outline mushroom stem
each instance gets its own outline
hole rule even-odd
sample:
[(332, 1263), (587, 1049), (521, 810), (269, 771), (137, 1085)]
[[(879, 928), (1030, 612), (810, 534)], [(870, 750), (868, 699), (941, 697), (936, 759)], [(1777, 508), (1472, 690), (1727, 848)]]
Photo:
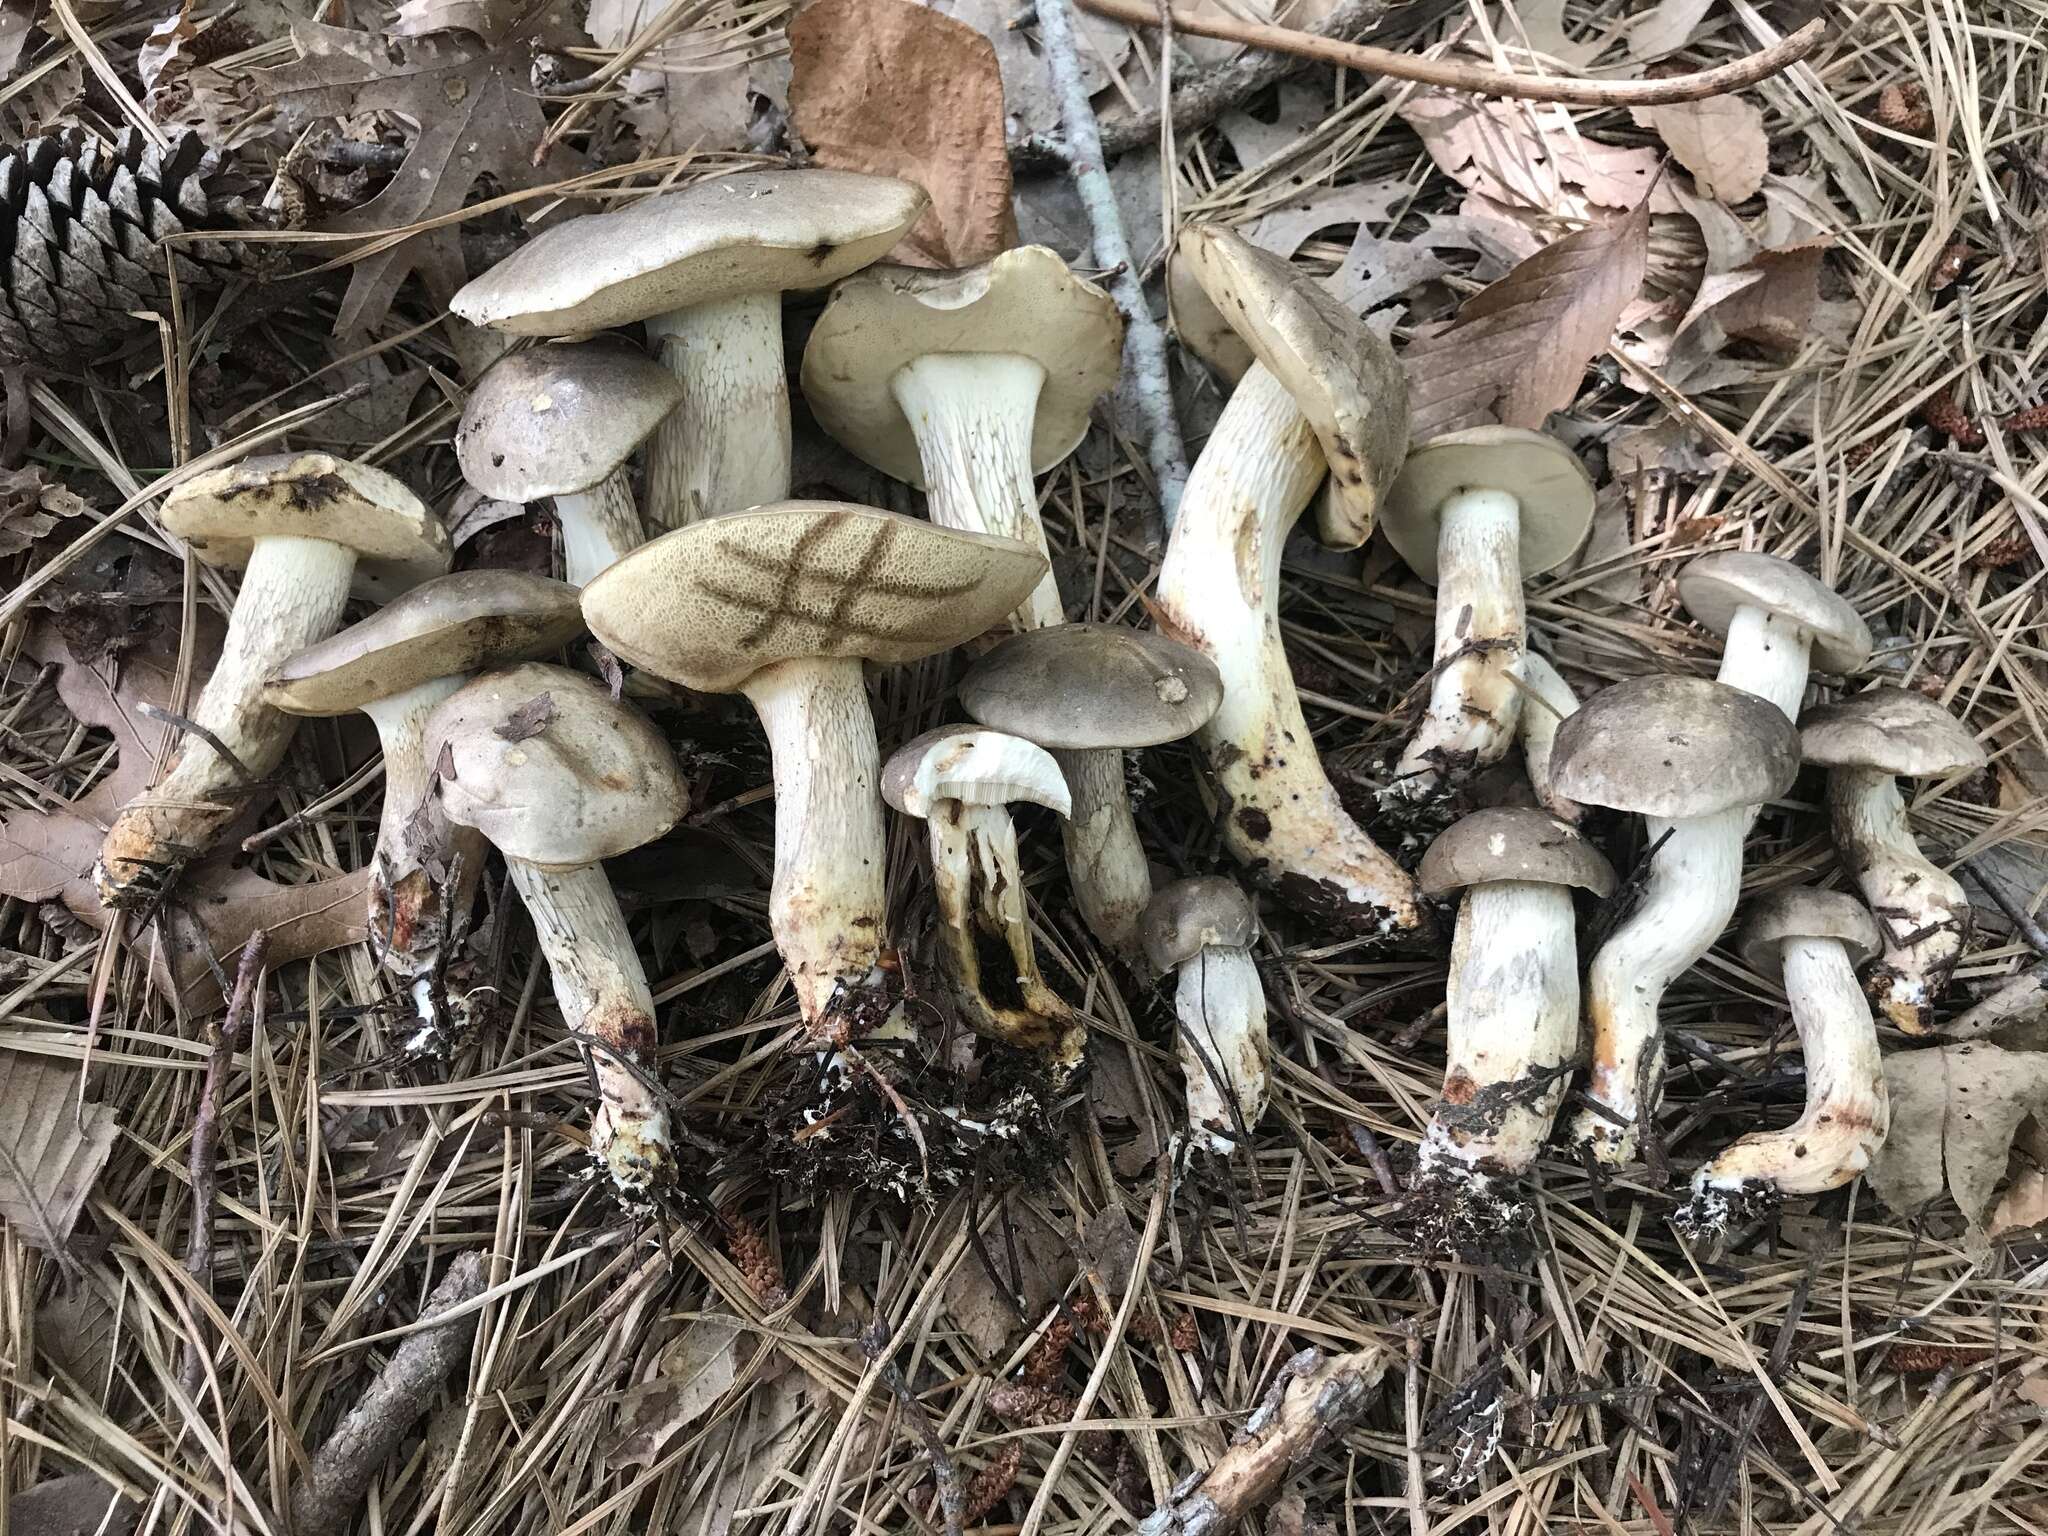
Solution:
[(1226, 1158), (1235, 1150), (1240, 1129), (1258, 1125), (1267, 1100), (1267, 1013), (1262, 981), (1248, 949), (1212, 944), (1179, 968), (1175, 996), (1178, 1053), (1183, 1071), (1191, 1134), (1206, 1138), (1209, 1150)]
[(1071, 795), (1071, 816), (1061, 824), (1065, 859), (1075, 900), (1090, 931), (1121, 954), (1136, 954), (1136, 926), (1153, 893), (1148, 861), (1134, 820), (1125, 780), (1123, 752), (1117, 748), (1053, 751)]
[(1531, 697), (1524, 700), (1518, 716), (1517, 735), (1521, 745), (1526, 777), (1540, 806), (1561, 819), (1576, 824), (1583, 816), (1583, 807), (1556, 787), (1552, 766), (1557, 733), (1564, 720), (1576, 712), (1580, 704), (1569, 684), (1545, 658), (1531, 649), (1524, 654), (1521, 680)]
[(814, 1046), (828, 1042), (837, 1017), (845, 1017), (851, 999), (837, 996), (841, 987), (864, 990), (876, 982), (881, 954), (886, 846), (877, 739), (859, 660), (842, 658), (785, 660), (757, 671), (742, 685), (767, 732), (772, 756), (776, 811), (775, 854), (770, 905), (771, 926)]
[(1594, 955), (1587, 977), (1586, 1007), (1592, 1043), (1587, 1095), (1608, 1114), (1587, 1108), (1575, 1118), (1571, 1137), (1605, 1165), (1625, 1164), (1637, 1154), (1642, 1118), (1654, 1105), (1644, 1099), (1645, 1078), (1653, 1085), (1659, 1071), (1659, 1004), (1666, 987), (1709, 950), (1732, 916), (1739, 898), (1743, 839), (1752, 815), (1749, 807), (1735, 807), (1706, 816), (1669, 821), (1646, 818), (1647, 835), (1654, 852), (1635, 908)]
[(565, 578), (570, 585), (581, 587), (644, 541), (644, 529), (627, 472), (621, 467), (587, 491), (559, 494), (553, 499), (562, 538)]
[(649, 521), (667, 530), (788, 497), (791, 477), (790, 407), (782, 340), (781, 294), (771, 291), (675, 310), (648, 320), (645, 328), (660, 360), (685, 387), (683, 402), (656, 427), (649, 456)]
[(565, 1022), (586, 1052), (596, 1078), (599, 1102), (592, 1123), (592, 1149), (623, 1193), (641, 1194), (675, 1171), (667, 1111), (657, 1088), (656, 1027), (652, 995), (623, 914), (601, 865), (548, 870), (522, 859), (506, 857), (507, 869), (532, 919)]
[[(1031, 452), (1035, 414), (1046, 371), (1036, 360), (1012, 354), (933, 354), (916, 358), (892, 376), (891, 391), (915, 433), (925, 478), (930, 519), (941, 526), (1017, 539), (1050, 558), (1034, 488)], [(1040, 628), (1063, 624), (1066, 616), (1050, 569), (1013, 617), (1018, 628)]]
[(1725, 640), (1718, 680), (1771, 702), (1790, 720), (1797, 721), (1809, 673), (1811, 632), (1794, 622), (1756, 606), (1744, 605), (1734, 612)]
[(1866, 768), (1836, 767), (1828, 773), (1827, 796), (1835, 842), (1878, 922), (1885, 952), (1865, 978), (1869, 994), (1892, 1023), (1908, 1034), (1925, 1034), (1931, 1026), (1933, 1010), (1966, 948), (1974, 923), (1973, 907), (1960, 883), (1925, 857), (1911, 833), (1905, 801), (1892, 774)]
[[(430, 789), (435, 765), (429, 755), (425, 726), (433, 709), (465, 683), (463, 676), (441, 677), (361, 706), (376, 726), (385, 766), (383, 804), (368, 896), (369, 940), (381, 966), (395, 974), (413, 979), (433, 971), (454, 913), (466, 908), (481, 872), (485, 839), (472, 829), (453, 827)], [(462, 887), (451, 902), (433, 868), (447, 869), (458, 851), (462, 861)]]
[(1353, 822), (1323, 770), (1288, 667), (1277, 614), (1283, 544), (1327, 469), (1324, 455), (1287, 389), (1263, 364), (1253, 364), (1227, 403), (1188, 481), (1159, 582), (1163, 630), (1208, 655), (1223, 677), (1223, 705), (1197, 736), (1225, 802), (1223, 837), (1229, 852), (1292, 905), (1353, 932), (1412, 935), (1424, 922), (1412, 879)]
[[(216, 664), (189, 718), (232, 751), (251, 780), (261, 780), (281, 763), (300, 721), (262, 701), (261, 686), (285, 658), (334, 632), (346, 605), (358, 555), (354, 549), (322, 539), (268, 536), (254, 542)], [(122, 809), (105, 836), (96, 877), (102, 903), (116, 910), (144, 905), (162, 891), (180, 866), (207, 846), (244, 807), (255, 788), (197, 732), (184, 735), (162, 780)]]

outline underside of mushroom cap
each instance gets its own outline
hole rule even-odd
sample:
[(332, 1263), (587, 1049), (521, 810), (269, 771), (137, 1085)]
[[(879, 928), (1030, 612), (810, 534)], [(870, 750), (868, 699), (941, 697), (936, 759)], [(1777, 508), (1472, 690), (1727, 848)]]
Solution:
[(1767, 701), (1722, 683), (1690, 677), (1658, 675), (1627, 680), (1595, 694), (1559, 727), (1553, 759), (1553, 784), (1572, 800), (1664, 819), (1690, 818), (1774, 799), (1791, 787), (1800, 763), (1798, 736), (1787, 718)]
[(1426, 896), (1444, 897), (1469, 886), (1502, 882), (1521, 882), (1573, 886), (1603, 897), (1612, 893), (1616, 879), (1611, 864), (1575, 827), (1543, 811), (1525, 807), (1499, 807), (1479, 810), (1455, 822), (1432, 842), (1417, 869), (1418, 882)]
[(503, 501), (522, 502), (592, 489), (627, 462), (634, 450), (683, 399), (683, 388), (671, 372), (624, 341), (609, 339), (581, 343), (543, 345), (502, 357), (473, 386), (456, 433), (455, 448), (466, 480), (484, 494)]
[(1577, 550), (1592, 525), (1595, 489), (1583, 465), (1564, 443), (1544, 432), (1487, 424), (1438, 437), (1411, 449), (1384, 503), (1379, 524), (1391, 545), (1415, 574), (1433, 584), (1438, 578), (1438, 537), (1442, 504), (1463, 490), (1497, 490), (1512, 494), (1519, 506), (1519, 567), (1524, 580), (1557, 567)]
[(1069, 624), (1018, 633), (1000, 642), (975, 663), (960, 683), (960, 699), (968, 714), (981, 723), (1055, 749), (1142, 748), (1184, 738), (1208, 722), (1222, 702), (1222, 683), (1215, 664), (1191, 647), (1162, 635), (1113, 625)]
[(1028, 740), (993, 729), (953, 726), (938, 728), (915, 737), (892, 754), (882, 771), (881, 790), (885, 802), (897, 811), (920, 819), (929, 817), (938, 803), (949, 800), (982, 807), (1030, 802), (1069, 816), (1072, 805), (1063, 773), (1048, 751)]
[(1148, 959), (1157, 971), (1168, 972), (1192, 960), (1206, 947), (1249, 948), (1255, 936), (1256, 926), (1252, 905), (1236, 882), (1222, 876), (1199, 876), (1178, 881), (1156, 892), (1141, 918), (1139, 936)]
[(1181, 344), (1231, 384), (1239, 381), (1256, 360), (1249, 346), (1243, 341), (1192, 274), (1189, 264), (1170, 257), (1167, 272), (1168, 313), (1175, 333)]
[(1678, 572), (1678, 591), (1681, 600), (1696, 621), (1725, 636), (1739, 608), (1756, 607), (1805, 629), (1811, 636), (1813, 662), (1817, 670), (1843, 674), (1857, 672), (1869, 663), (1874, 642), (1867, 625), (1848, 601), (1788, 560), (1753, 552), (1717, 552), (1694, 559)]
[(1961, 722), (1938, 704), (1913, 691), (1885, 687), (1805, 711), (1799, 724), (1804, 760), (1824, 767), (1857, 767), (1913, 778), (1930, 777), (1980, 768), (1989, 760), (1983, 747)]
[(1874, 919), (1861, 902), (1846, 893), (1803, 887), (1773, 891), (1755, 901), (1737, 943), (1747, 965), (1769, 981), (1780, 982), (1783, 974), (1782, 946), (1791, 941), (1821, 939), (1839, 942), (1847, 952), (1851, 967), (1860, 967), (1882, 950), (1882, 938)]

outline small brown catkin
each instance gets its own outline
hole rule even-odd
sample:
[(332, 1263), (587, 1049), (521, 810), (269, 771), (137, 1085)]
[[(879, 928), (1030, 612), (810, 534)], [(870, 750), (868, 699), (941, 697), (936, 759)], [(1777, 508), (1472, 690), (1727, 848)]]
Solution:
[(1917, 84), (1889, 85), (1881, 89), (1873, 116), (1880, 125), (1895, 132), (1922, 137), (1933, 130), (1934, 120), (1924, 89)]
[(1003, 1444), (967, 1484), (962, 1524), (979, 1524), (1014, 1487), (1021, 1462), (1022, 1441), (1012, 1440)]
[(1930, 292), (1941, 292), (1954, 284), (1962, 275), (1973, 255), (1969, 246), (1962, 242), (1954, 242), (1944, 248), (1929, 275), (1928, 284)]
[(728, 1205), (719, 1212), (728, 1254), (741, 1273), (755, 1299), (764, 1306), (775, 1306), (787, 1299), (784, 1273), (772, 1247), (755, 1224), (735, 1205)]
[(1035, 1387), (1051, 1387), (1064, 1374), (1067, 1357), (1075, 1335), (1076, 1322), (1068, 1312), (1062, 1312), (1054, 1316), (1024, 1362), (1020, 1372), (1020, 1381)]
[(1981, 427), (1962, 410), (1949, 388), (1943, 387), (1926, 398), (1919, 407), (1919, 418), (1928, 426), (1948, 437), (1959, 447), (1972, 449), (1984, 446), (1987, 438)]
[(2017, 412), (2005, 418), (2001, 423), (2001, 429), (2009, 433), (2031, 433), (2048, 431), (2048, 403), (2043, 403)]

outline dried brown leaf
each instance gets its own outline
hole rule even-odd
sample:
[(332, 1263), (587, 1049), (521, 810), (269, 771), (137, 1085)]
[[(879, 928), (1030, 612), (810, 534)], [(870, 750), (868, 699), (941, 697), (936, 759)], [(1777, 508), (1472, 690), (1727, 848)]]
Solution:
[(1768, 171), (1768, 143), (1761, 110), (1740, 96), (1729, 94), (1684, 103), (1635, 109), (1632, 115), (1638, 125), (1655, 131), (1681, 166), (1692, 173), (1700, 194), (1727, 204), (1740, 203), (1757, 194)]
[(537, 7), (533, 0), (401, 0), (389, 30), (397, 36), (418, 36), (450, 31), (464, 31), (472, 34), (493, 48), (520, 33)]
[(89, 510), (85, 501), (64, 487), (50, 482), (38, 465), (29, 464), (17, 469), (0, 470), (0, 557), (23, 552), (52, 529), (59, 520), (83, 515)]
[(1418, 135), (1437, 167), (1459, 184), (1510, 208), (1525, 208), (1576, 219), (1595, 217), (1598, 209), (1630, 209), (1641, 204), (1654, 186), (1662, 156), (1652, 148), (1611, 146), (1584, 137), (1563, 107), (1486, 99), (1445, 90), (1429, 89), (1413, 92), (1397, 112)]
[(91, 1473), (79, 1473), (48, 1480), (9, 1497), (6, 1510), (6, 1528), (12, 1536), (127, 1536), (135, 1529), (144, 1506), (121, 1495), (120, 1491)]
[(2048, 1053), (2011, 1051), (1990, 1044), (1972, 1043), (1925, 1051), (1896, 1053), (1885, 1059), (1892, 1114), (1887, 1139), (1867, 1174), (1872, 1189), (1894, 1210), (1905, 1216), (1946, 1191), (1975, 1232), (1981, 1232), (2008, 1166), (2016, 1132), (2030, 1114), (2048, 1114)]
[(63, 1252), (91, 1189), (110, 1154), (118, 1130), (114, 1111), (106, 1105), (79, 1099), (79, 1069), (61, 1060), (12, 1051), (0, 1051), (0, 1217), (27, 1243), (46, 1252)]
[(1713, 0), (1660, 0), (1631, 22), (1628, 29), (1628, 51), (1635, 59), (1647, 59), (1676, 50), (1688, 41), (1694, 30), (1713, 4)]
[(737, 1318), (711, 1315), (693, 1322), (660, 1352), (656, 1380), (629, 1396), (631, 1410), (612, 1455), (626, 1465), (653, 1465), (673, 1438), (708, 1413), (729, 1390), (738, 1376), (740, 1331)]
[(494, 733), (506, 741), (515, 743), (528, 740), (542, 733), (555, 718), (556, 708), (550, 692), (544, 691), (514, 708), (504, 723), (494, 728)]

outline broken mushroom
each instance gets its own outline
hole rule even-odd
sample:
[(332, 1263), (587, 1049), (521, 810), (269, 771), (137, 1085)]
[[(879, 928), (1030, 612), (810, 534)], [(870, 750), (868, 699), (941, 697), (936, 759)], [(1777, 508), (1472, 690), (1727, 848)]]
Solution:
[(1723, 552), (1698, 557), (1678, 573), (1678, 596), (1695, 619), (1725, 638), (1718, 681), (1769, 700), (1789, 719), (1797, 720), (1810, 670), (1851, 675), (1869, 664), (1873, 643), (1868, 626), (1845, 599), (1789, 561), (1751, 552)]
[(1184, 1076), (1190, 1134), (1204, 1140), (1208, 1150), (1227, 1158), (1261, 1120), (1267, 1103), (1269, 1083), (1267, 1010), (1262, 980), (1249, 952), (1257, 931), (1252, 905), (1234, 882), (1221, 876), (1185, 878), (1159, 890), (1143, 913), (1140, 931), (1145, 954), (1158, 973), (1176, 973), (1177, 1048)]

